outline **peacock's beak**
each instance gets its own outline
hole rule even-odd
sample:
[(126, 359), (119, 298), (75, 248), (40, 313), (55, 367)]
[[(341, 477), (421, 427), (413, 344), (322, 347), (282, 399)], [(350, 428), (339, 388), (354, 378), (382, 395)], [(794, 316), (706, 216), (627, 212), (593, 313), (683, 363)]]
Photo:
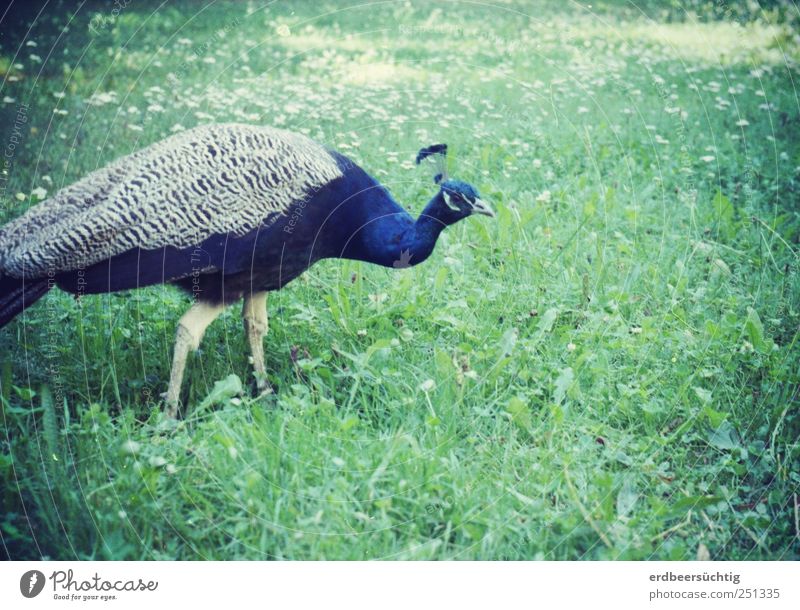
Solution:
[(488, 216), (493, 218), (496, 217), (494, 210), (484, 201), (480, 199), (476, 199), (472, 205), (474, 214), (480, 214)]

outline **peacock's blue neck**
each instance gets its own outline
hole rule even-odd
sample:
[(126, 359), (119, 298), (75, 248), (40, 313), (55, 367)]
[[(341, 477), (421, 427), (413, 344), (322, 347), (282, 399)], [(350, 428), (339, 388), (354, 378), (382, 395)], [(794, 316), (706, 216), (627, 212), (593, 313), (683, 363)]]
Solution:
[(330, 256), (360, 260), (393, 268), (402, 268), (415, 265), (426, 260), (433, 250), (439, 235), (446, 224), (441, 221), (441, 196), (435, 196), (416, 220), (393, 198), (386, 188), (356, 165), (338, 153), (331, 152), (339, 161), (344, 177), (330, 183), (319, 196), (334, 204), (335, 208), (325, 222), (325, 231), (328, 236), (326, 256)]
[(358, 233), (350, 237), (344, 252), (345, 257), (369, 262), (392, 268), (404, 268), (421, 263), (430, 255), (445, 224), (432, 213), (433, 201), (428, 205), (416, 221), (400, 206), (393, 202), (393, 206), (383, 206), (382, 214), (375, 216), (375, 205), (370, 206), (373, 216), (359, 229)]

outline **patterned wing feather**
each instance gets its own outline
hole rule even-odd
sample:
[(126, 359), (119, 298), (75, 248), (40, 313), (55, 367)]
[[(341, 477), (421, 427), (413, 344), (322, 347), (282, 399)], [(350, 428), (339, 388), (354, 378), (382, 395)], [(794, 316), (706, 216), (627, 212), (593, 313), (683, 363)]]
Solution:
[(214, 234), (241, 236), (260, 226), (268, 226), (313, 192), (341, 175), (340, 167), (325, 148), (302, 135), (278, 129), (235, 124), (199, 127), (176, 135), (123, 158), (93, 173), (38, 205), (0, 230), (0, 268), (5, 273), (19, 277), (36, 277), (84, 268), (135, 248), (154, 249), (170, 246), (181, 248), (193, 246)]

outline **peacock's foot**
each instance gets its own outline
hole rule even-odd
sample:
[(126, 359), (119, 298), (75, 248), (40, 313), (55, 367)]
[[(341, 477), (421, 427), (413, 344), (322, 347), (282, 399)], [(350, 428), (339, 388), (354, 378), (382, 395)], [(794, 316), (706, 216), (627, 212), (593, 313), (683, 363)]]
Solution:
[(164, 407), (164, 411), (167, 418), (172, 419), (177, 419), (180, 405), (178, 401), (174, 401), (170, 400), (168, 396), (169, 392), (164, 392), (160, 394), (161, 401)]

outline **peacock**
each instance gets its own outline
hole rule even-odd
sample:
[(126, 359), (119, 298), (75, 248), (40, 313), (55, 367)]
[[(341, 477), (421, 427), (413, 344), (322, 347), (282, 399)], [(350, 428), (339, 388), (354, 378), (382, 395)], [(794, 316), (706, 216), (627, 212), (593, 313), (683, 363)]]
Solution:
[(191, 294), (192, 304), (178, 322), (170, 378), (164, 397), (168, 415), (176, 418), (180, 404), (180, 391), (188, 353), (198, 349), (206, 329), (228, 305), (243, 299), (242, 317), (258, 391), (268, 393), (263, 344), (268, 327), (267, 292), (278, 290), (323, 258), (346, 258), (398, 269), (416, 265), (428, 259), (443, 229), (473, 214), (495, 215), (473, 186), (447, 177), (444, 143), (423, 148), (416, 157), (417, 164), (428, 157), (438, 161), (437, 192), (415, 220), (378, 181), (347, 157), (299, 133), (271, 127), (232, 123), (200, 126), (168, 137), (91, 173), (0, 228), (0, 328), (55, 287), (78, 296), (127, 290), (158, 284), (173, 284)]

